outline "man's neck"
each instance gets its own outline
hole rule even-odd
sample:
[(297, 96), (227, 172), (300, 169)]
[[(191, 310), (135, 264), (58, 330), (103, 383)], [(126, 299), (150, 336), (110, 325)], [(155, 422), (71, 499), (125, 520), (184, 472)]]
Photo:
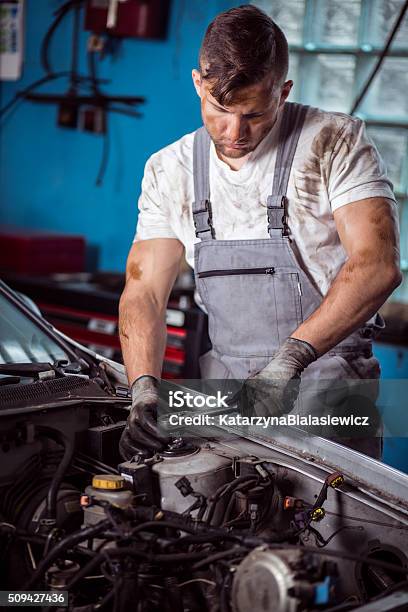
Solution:
[(239, 158), (231, 158), (224, 155), (216, 150), (217, 156), (231, 168), (229, 169), (236, 171), (240, 170), (249, 157), (250, 153), (246, 154), (246, 155)]

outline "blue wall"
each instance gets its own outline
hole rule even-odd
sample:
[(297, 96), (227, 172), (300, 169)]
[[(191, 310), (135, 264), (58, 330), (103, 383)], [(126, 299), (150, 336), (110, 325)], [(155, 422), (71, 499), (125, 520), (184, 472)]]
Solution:
[[(139, 107), (144, 116), (140, 120), (113, 114), (109, 118), (111, 153), (103, 187), (94, 186), (102, 151), (102, 136), (56, 127), (56, 107), (25, 102), (20, 104), (1, 126), (0, 141), (0, 222), (22, 227), (37, 228), (82, 234), (90, 244), (99, 248), (99, 269), (124, 271), (127, 253), (134, 234), (137, 216), (137, 202), (145, 162), (150, 154), (200, 126), (199, 104), (191, 80), (191, 69), (196, 66), (197, 53), (206, 27), (216, 13), (242, 3), (225, 0), (172, 0), (168, 35), (166, 41), (153, 41), (130, 39), (124, 41), (116, 58), (108, 57), (100, 63), (100, 76), (112, 80), (105, 88), (109, 93), (146, 96), (147, 103)], [(19, 90), (43, 75), (39, 59), (39, 49), (42, 38), (52, 19), (53, 11), (63, 4), (61, 0), (38, 0), (26, 3), (26, 48), (23, 78), (16, 82), (1, 84), (1, 107)], [(69, 68), (72, 19), (70, 14), (61, 25), (51, 49), (54, 71), (65, 70)], [(65, 91), (68, 83), (62, 80), (36, 90), (47, 92)], [(85, 51), (87, 35), (84, 31), (81, 37), (81, 72), (86, 73)]]

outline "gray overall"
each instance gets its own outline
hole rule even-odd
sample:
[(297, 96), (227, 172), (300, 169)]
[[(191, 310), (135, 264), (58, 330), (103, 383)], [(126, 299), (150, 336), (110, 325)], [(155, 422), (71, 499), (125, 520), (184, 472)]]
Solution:
[[(207, 311), (212, 349), (200, 359), (202, 379), (245, 379), (268, 364), (279, 347), (322, 302), (322, 296), (299, 265), (293, 252), (286, 222), (287, 206), (286, 194), (294, 155), (307, 111), (307, 106), (290, 103), (284, 105), (271, 195), (267, 197), (267, 218), (269, 238), (245, 240), (216, 240), (211, 214), (209, 168), (210, 138), (204, 127), (196, 131), (194, 142), (194, 190), (193, 217), (197, 236), (201, 241), (195, 244), (195, 277), (197, 290)], [(315, 380), (364, 379), (378, 379), (380, 366), (372, 354), (372, 337), (378, 318), (353, 333), (306, 369), (302, 375), (302, 385)], [(338, 440), (376, 457), (381, 455), (381, 438), (366, 439)], [(295, 409), (306, 414), (313, 410), (313, 406), (299, 405)], [(376, 400), (376, 387), (372, 392)]]

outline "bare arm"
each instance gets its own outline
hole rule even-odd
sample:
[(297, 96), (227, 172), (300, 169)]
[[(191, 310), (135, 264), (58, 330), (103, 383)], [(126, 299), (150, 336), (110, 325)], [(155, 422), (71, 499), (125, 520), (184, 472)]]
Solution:
[(178, 272), (183, 252), (183, 246), (177, 239), (169, 238), (157, 238), (134, 243), (128, 257), (126, 272), (126, 285), (121, 297), (119, 307), (119, 332), (123, 356), (128, 378), (130, 384), (141, 375), (149, 375), (160, 378), (165, 348), (166, 336), (165, 313), (170, 292)]
[(397, 213), (395, 204), (384, 198), (370, 198), (342, 206), (333, 213), (340, 239), (347, 253), (348, 257), (321, 304), (311, 316), (298, 327), (291, 337), (310, 342), (320, 355), (326, 352), (372, 317), (392, 292), (401, 282), (402, 277), (399, 268), (399, 247)]

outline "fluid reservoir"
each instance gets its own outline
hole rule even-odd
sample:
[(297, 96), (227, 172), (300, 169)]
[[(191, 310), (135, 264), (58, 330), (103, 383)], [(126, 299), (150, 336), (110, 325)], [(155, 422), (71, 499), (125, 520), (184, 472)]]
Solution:
[[(202, 494), (208, 498), (215, 492), (217, 488), (231, 480), (233, 476), (230, 458), (219, 455), (209, 449), (201, 448), (194, 450), (190, 455), (174, 456), (166, 456), (163, 461), (154, 465), (152, 469), (158, 475), (162, 509), (181, 513), (193, 504), (194, 498), (190, 496), (184, 497), (174, 484), (183, 476), (188, 478), (194, 491)], [(197, 511), (191, 514), (196, 515)]]
[[(86, 496), (100, 500), (108, 501), (114, 506), (124, 509), (130, 506), (133, 500), (133, 491), (125, 490), (125, 479), (119, 475), (108, 475), (95, 475), (92, 481), (92, 485), (86, 487), (85, 492)], [(84, 510), (84, 526), (92, 525), (106, 518), (103, 507), (91, 504), (90, 506), (86, 506)]]

